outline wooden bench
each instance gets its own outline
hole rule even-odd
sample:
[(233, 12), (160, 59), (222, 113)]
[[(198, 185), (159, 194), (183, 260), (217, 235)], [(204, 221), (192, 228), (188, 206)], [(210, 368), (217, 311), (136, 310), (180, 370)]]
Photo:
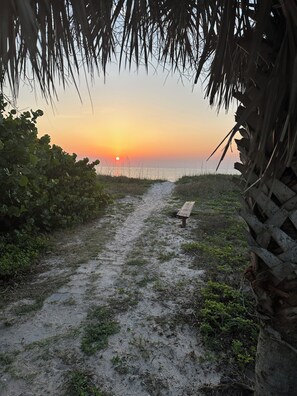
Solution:
[(188, 201), (186, 202), (185, 202), (181, 209), (177, 212), (177, 217), (182, 219), (182, 226), (183, 228), (186, 227), (186, 221), (188, 217), (189, 219), (192, 210), (195, 203), (195, 201)]

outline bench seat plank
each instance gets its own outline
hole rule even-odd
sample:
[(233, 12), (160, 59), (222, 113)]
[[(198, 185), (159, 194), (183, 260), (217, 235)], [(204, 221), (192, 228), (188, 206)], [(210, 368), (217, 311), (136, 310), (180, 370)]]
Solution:
[(195, 203), (195, 201), (188, 201), (186, 202), (185, 202), (181, 209), (178, 211), (177, 216), (181, 218), (188, 218), (190, 215), (193, 207)]
[(189, 201), (185, 202), (181, 209), (177, 212), (177, 217), (181, 218), (182, 220), (182, 226), (183, 228), (186, 227), (186, 223), (187, 217), (188, 219), (190, 215), (195, 202), (196, 201)]

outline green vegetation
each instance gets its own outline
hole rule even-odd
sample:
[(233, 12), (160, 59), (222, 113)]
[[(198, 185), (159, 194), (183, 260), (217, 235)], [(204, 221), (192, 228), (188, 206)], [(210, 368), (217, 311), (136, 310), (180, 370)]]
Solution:
[(91, 355), (98, 351), (107, 347), (108, 343), (108, 337), (118, 332), (119, 328), (117, 323), (114, 319), (114, 315), (113, 311), (109, 308), (104, 306), (94, 307), (88, 315), (87, 320), (88, 322), (85, 328), (83, 337), (82, 338), (81, 348), (87, 355)]
[(140, 354), (142, 358), (146, 361), (150, 358), (150, 350), (149, 343), (150, 345), (150, 340), (140, 335), (139, 336), (135, 336), (129, 341), (130, 345), (136, 348)]
[(21, 273), (29, 271), (33, 264), (47, 245), (47, 241), (45, 236), (36, 234), (23, 230), (16, 230), (9, 232), (0, 232), (0, 279), (6, 279)]
[(200, 329), (207, 346), (214, 350), (222, 352), (230, 356), (223, 356), (231, 361), (235, 360), (236, 364), (241, 368), (247, 364), (253, 362), (256, 350), (255, 345), (258, 333), (258, 329), (256, 324), (250, 315), (252, 309), (251, 300), (244, 296), (244, 293), (234, 286), (230, 286), (225, 283), (221, 283), (209, 281), (206, 286), (201, 292), (203, 298), (200, 311)]
[(197, 287), (192, 304), (194, 308), (193, 322), (200, 330), (206, 347), (215, 353), (218, 362), (223, 364), (229, 377), (239, 378), (245, 370), (251, 368), (254, 363), (258, 331), (258, 326), (254, 316), (254, 299), (249, 286), (242, 276), (249, 261), (248, 249), (245, 233), (245, 224), (239, 216), (238, 211), (240, 192), (233, 182), (232, 176), (214, 175), (206, 175), (194, 177), (185, 177), (179, 180), (176, 189), (177, 196), (183, 199), (195, 200), (196, 202), (193, 213), (194, 218), (197, 218), (197, 227), (193, 231), (193, 240), (183, 245), (184, 251), (193, 256), (193, 267), (205, 269), (206, 285)]
[(95, 167), (100, 161), (89, 163), (89, 159), (78, 160), (75, 154), (69, 155), (58, 146), (50, 144), (50, 139), (48, 135), (38, 138), (36, 123), (38, 117), (42, 115), (42, 110), (26, 112), (19, 114), (14, 110), (6, 111), (7, 105), (0, 96), (0, 179), (1, 193), (0, 216), (0, 278), (5, 279), (28, 271), (46, 244), (46, 238), (42, 235), (55, 229), (67, 227), (84, 221), (98, 215), (109, 199), (96, 177)]
[(24, 315), (36, 311), (42, 308), (44, 299), (43, 296), (41, 296), (35, 300), (34, 299), (32, 303), (30, 303), (18, 305), (14, 308), (13, 312), (19, 316)]
[(66, 388), (65, 396), (107, 396), (107, 394), (97, 389), (97, 388), (93, 383), (92, 376), (88, 373), (77, 370), (70, 373)]
[(3, 366), (8, 366), (13, 363), (15, 357), (15, 353), (0, 353), (0, 365)]
[(111, 362), (114, 368), (118, 373), (123, 374), (128, 374), (129, 372), (128, 359), (130, 359), (126, 356), (122, 356), (116, 355), (112, 357)]
[(142, 266), (146, 264), (147, 264), (147, 260), (141, 257), (137, 258), (134, 258), (127, 261), (127, 265), (134, 266)]
[(126, 287), (124, 288), (119, 288), (116, 295), (113, 297), (109, 297), (108, 302), (109, 306), (113, 312), (115, 314), (126, 311), (133, 306), (135, 306), (139, 303), (140, 295), (139, 291), (131, 288)]
[(176, 253), (174, 252), (161, 252), (158, 257), (158, 260), (162, 263), (169, 261), (174, 258), (176, 257)]
[(151, 180), (139, 178), (132, 178), (124, 176), (116, 176), (102, 175), (98, 175), (97, 178), (99, 182), (105, 186), (107, 192), (115, 198), (122, 198), (128, 195), (136, 196), (143, 195), (146, 191), (152, 184), (156, 182), (156, 180)]
[(144, 287), (150, 283), (155, 281), (156, 279), (156, 275), (152, 274), (147, 271), (143, 271), (145, 272), (141, 275), (140, 274), (140, 278), (136, 283), (139, 288), (143, 288)]

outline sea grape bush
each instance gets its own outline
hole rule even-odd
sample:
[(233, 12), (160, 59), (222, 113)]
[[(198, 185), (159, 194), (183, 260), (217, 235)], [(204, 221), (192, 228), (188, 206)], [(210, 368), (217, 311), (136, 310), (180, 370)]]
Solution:
[[(28, 257), (36, 256), (36, 252), (32, 244), (32, 236), (58, 228), (65, 227), (84, 221), (96, 215), (110, 199), (97, 180), (95, 168), (99, 161), (90, 162), (87, 158), (78, 161), (76, 155), (66, 153), (61, 147), (50, 144), (50, 138), (48, 134), (38, 139), (36, 123), (37, 118), (43, 115), (41, 110), (24, 112), (20, 115), (14, 110), (6, 111), (7, 105), (0, 96), (0, 184), (1, 188), (0, 209), (0, 277), (9, 275), (10, 258), (14, 263), (20, 261), (15, 267), (22, 267), (21, 262), (27, 267)], [(26, 248), (19, 243), (25, 239), (30, 242)], [(41, 244), (37, 242), (37, 251)], [(13, 273), (17, 272), (14, 267)]]

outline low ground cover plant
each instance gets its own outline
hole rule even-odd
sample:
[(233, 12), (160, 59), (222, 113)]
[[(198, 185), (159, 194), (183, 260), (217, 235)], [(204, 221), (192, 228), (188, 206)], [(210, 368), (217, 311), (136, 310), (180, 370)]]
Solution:
[(111, 309), (107, 307), (103, 306), (98, 307), (94, 307), (89, 313), (87, 318), (88, 322), (83, 336), (81, 345), (82, 351), (88, 355), (92, 355), (99, 350), (106, 348), (108, 344), (108, 337), (118, 332), (119, 328), (117, 323), (114, 319), (114, 315)]
[(64, 395), (67, 396), (108, 396), (106, 393), (100, 390), (94, 385), (92, 377), (89, 373), (80, 370), (76, 370), (69, 373), (69, 378), (68, 378)]
[(196, 201), (193, 214), (196, 225), (193, 230), (193, 240), (183, 245), (183, 250), (193, 257), (193, 266), (205, 270), (205, 284), (196, 291), (192, 308), (194, 307), (193, 324), (198, 327), (202, 335), (205, 346), (214, 353), (215, 358), (220, 365), (225, 367), (226, 375), (235, 380), (242, 380), (246, 373), (252, 371), (255, 357), (258, 332), (257, 320), (254, 316), (254, 299), (250, 288), (244, 277), (244, 271), (249, 262), (249, 256), (246, 235), (245, 224), (238, 214), (240, 198), (240, 190), (236, 185), (237, 177), (224, 175), (203, 175), (192, 177), (185, 177), (179, 180), (176, 189), (177, 196), (184, 199)]

